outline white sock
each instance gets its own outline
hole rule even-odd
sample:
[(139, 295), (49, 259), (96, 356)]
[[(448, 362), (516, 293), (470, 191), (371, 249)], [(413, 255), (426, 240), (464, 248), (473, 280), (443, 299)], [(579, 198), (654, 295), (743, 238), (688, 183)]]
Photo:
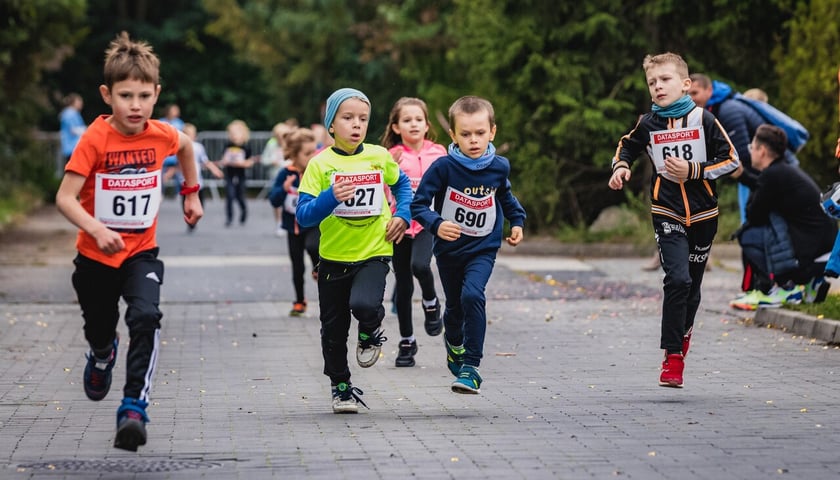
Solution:
[(423, 299), (422, 302), (423, 306), (426, 307), (434, 307), (438, 300), (435, 298), (431, 300), (429, 300)]
[(416, 340), (414, 335), (413, 335), (409, 337), (402, 337), (402, 341), (406, 341), (415, 342)]

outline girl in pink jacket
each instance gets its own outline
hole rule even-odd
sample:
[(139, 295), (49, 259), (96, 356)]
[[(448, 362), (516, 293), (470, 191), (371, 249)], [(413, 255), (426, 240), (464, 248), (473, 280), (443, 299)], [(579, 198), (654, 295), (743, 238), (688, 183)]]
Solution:
[[(435, 336), (442, 332), (441, 306), (437, 297), (431, 264), (433, 236), (422, 228), (416, 221), (412, 221), (401, 242), (394, 245), (393, 264), (395, 275), (395, 301), (401, 337), (398, 355), (395, 361), (396, 367), (410, 367), (415, 365), (414, 356), (418, 349), (413, 330), (412, 315), (412, 300), (414, 289), (413, 277), (417, 278), (422, 292), (422, 305), (425, 317), (424, 326), (428, 335)], [(397, 101), (390, 112), (388, 124), (382, 137), (382, 145), (389, 150), (401, 169), (410, 178), (412, 191), (416, 190), (422, 176), (434, 161), (448, 154), (445, 147), (432, 141), (434, 133), (430, 128), (428, 109), (423, 99), (404, 97)]]

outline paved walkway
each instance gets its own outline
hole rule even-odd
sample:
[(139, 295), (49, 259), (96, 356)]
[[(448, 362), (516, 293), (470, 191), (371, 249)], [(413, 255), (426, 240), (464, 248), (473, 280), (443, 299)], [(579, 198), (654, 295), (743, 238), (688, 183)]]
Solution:
[[(426, 336), (419, 321), (417, 367), (394, 368), (398, 332), (396, 320), (389, 312), (384, 325), (390, 338), (377, 365), (365, 370), (351, 364), (353, 379), (370, 408), (357, 415), (332, 415), (328, 381), (322, 372), (315, 284), (307, 279), (310, 310), (304, 319), (286, 316), (292, 300), (284, 239), (274, 237), (269, 205), (253, 201), (248, 225), (224, 229), (221, 202), (209, 202), (205, 218), (195, 233), (187, 236), (174, 200), (165, 202), (159, 239), (167, 268), (163, 293), (164, 341), (150, 409), (149, 443), (135, 454), (111, 448), (120, 393), (125, 350), (121, 348), (111, 395), (98, 404), (85, 399), (80, 383), (86, 347), (69, 277), (72, 242), (68, 225), (55, 214), (41, 214), (4, 239), (24, 238), (18, 254), (0, 257), (0, 478), (192, 479), (271, 478), (368, 479), (418, 478), (565, 479), (592, 478), (670, 479), (837, 478), (840, 473), (840, 350), (812, 339), (751, 325), (750, 316), (731, 311), (725, 303), (738, 289), (738, 268), (724, 259), (707, 276), (692, 349), (688, 357), (684, 390), (658, 387), (659, 349), (660, 273), (640, 271), (645, 258), (580, 258), (502, 254), (488, 289), (488, 327), (481, 396), (451, 394), (441, 338)], [(47, 248), (44, 239), (64, 238), (63, 249)]]

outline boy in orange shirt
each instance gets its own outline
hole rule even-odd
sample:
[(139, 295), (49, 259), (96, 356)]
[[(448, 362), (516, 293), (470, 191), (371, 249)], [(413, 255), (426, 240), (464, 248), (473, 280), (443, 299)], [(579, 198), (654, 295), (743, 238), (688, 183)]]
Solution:
[(84, 133), (67, 167), (56, 197), (58, 210), (79, 229), (72, 281), (82, 311), (85, 337), (90, 346), (83, 378), (85, 393), (93, 401), (103, 400), (108, 393), (119, 340), (116, 333), (120, 296), (127, 302), (125, 317), (130, 336), (123, 401), (117, 411), (117, 429), (114, 447), (132, 451), (146, 443), (147, 405), (158, 353), (161, 313), (158, 307), (163, 276), (163, 264), (157, 257), (156, 230), (159, 206), (162, 198), (161, 175), (164, 158), (176, 154), (184, 179), (181, 192), (185, 197), (183, 209), (186, 223), (193, 226), (204, 214), (197, 194), (199, 187), (191, 139), (171, 126), (150, 118), (161, 89), (159, 82), (159, 60), (147, 43), (131, 41), (125, 31), (109, 44), (104, 65), (104, 84), (99, 87), (102, 98), (112, 109), (112, 114), (99, 116)]

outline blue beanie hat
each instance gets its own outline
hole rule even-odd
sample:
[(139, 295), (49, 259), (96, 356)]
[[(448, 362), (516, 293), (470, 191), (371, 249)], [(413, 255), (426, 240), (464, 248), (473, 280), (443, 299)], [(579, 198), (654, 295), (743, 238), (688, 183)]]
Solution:
[[(370, 102), (367, 96), (361, 91), (351, 88), (342, 88), (332, 93), (327, 100), (324, 123), (325, 127), (329, 130), (339, 107), (345, 100), (352, 98), (357, 98), (370, 105)], [(329, 132), (331, 136), (334, 136), (332, 132)]]

